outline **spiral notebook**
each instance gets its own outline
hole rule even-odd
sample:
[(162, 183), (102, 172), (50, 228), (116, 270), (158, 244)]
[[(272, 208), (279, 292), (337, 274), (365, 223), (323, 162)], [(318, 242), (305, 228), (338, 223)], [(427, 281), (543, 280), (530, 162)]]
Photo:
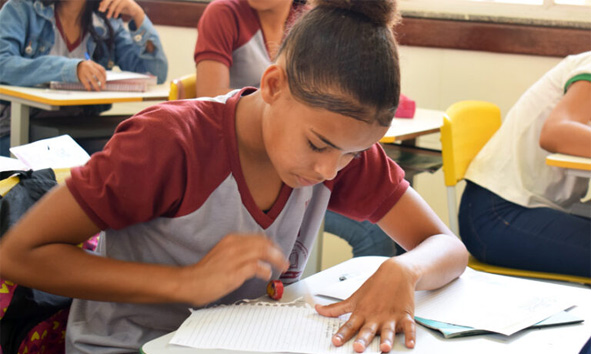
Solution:
[[(152, 86), (157, 85), (157, 79), (154, 75), (136, 73), (125, 71), (107, 71), (107, 81), (102, 91), (144, 92)], [(51, 81), (49, 84), (50, 89), (61, 90), (85, 91), (86, 90), (83, 84), (79, 82), (69, 82)]]

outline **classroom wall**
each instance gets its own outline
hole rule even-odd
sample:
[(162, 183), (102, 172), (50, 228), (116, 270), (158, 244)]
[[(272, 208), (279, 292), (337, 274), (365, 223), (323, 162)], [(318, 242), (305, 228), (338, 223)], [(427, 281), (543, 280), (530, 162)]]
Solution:
[[(401, 46), (400, 53), (402, 80), (402, 92), (416, 101), (419, 107), (444, 110), (454, 102), (469, 99), (486, 100), (497, 104), (501, 109), (503, 117), (523, 92), (547, 71), (559, 62), (561, 58), (525, 55), (503, 54), (462, 50)], [(165, 26), (156, 26), (161, 36), (164, 48), (169, 60), (169, 80), (194, 71), (193, 52), (197, 34), (195, 29)], [(431, 206), (443, 221), (448, 222), (446, 195), (442, 171), (431, 174), (421, 174), (415, 178), (415, 188)], [(350, 247), (339, 238), (327, 234), (323, 244), (322, 265), (323, 269), (351, 257)], [(433, 134), (419, 139), (419, 145), (432, 148), (440, 149), (439, 134)], [(458, 187), (458, 200), (462, 189)]]

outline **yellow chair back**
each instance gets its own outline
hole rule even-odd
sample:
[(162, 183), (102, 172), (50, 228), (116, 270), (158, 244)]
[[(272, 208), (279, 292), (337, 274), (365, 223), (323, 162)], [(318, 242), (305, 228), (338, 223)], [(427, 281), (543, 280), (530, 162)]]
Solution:
[(169, 100), (187, 99), (196, 97), (196, 75), (194, 72), (193, 74), (189, 74), (173, 80), (171, 84), (169, 95)]
[(472, 160), (486, 143), (498, 129), (501, 124), (501, 113), (499, 107), (491, 103), (482, 101), (462, 101), (452, 105), (447, 109), (443, 124), (441, 128), (441, 134), (443, 169), (446, 186), (455, 186), (458, 181), (462, 180), (469, 165)]

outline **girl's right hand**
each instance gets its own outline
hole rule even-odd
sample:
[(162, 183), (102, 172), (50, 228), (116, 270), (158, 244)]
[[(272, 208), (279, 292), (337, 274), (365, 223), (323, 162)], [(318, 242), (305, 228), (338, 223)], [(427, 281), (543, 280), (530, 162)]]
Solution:
[(77, 69), (77, 75), (79, 80), (84, 86), (87, 91), (101, 91), (106, 83), (106, 70), (99, 64), (91, 60), (83, 60), (78, 64)]
[(230, 234), (226, 236), (197, 263), (191, 266), (183, 268), (182, 281), (181, 287), (187, 290), (186, 294), (182, 295), (186, 301), (198, 306), (202, 306), (212, 302), (239, 288), (245, 281), (255, 277), (265, 280), (270, 280), (272, 273), (272, 268), (278, 269), (283, 273), (288, 269), (289, 263), (280, 248), (270, 240), (262, 235)]

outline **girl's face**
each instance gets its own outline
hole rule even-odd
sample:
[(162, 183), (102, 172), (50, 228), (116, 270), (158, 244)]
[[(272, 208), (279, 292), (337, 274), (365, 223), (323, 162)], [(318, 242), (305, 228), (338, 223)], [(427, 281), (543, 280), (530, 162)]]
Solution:
[(350, 117), (322, 109), (313, 108), (295, 100), (288, 90), (283, 92), (272, 104), (268, 105), (263, 117), (263, 139), (267, 153), (275, 169), (284, 183), (293, 188), (312, 185), (335, 178), (337, 172), (346, 166), (359, 153), (369, 148), (385, 134), (388, 128), (380, 126), (376, 123), (369, 124)]

